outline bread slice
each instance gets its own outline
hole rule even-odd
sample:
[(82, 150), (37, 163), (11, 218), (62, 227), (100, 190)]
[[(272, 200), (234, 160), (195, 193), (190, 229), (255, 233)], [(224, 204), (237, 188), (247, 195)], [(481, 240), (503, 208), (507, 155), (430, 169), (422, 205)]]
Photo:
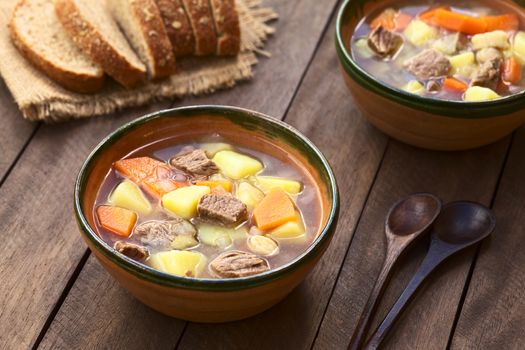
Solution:
[(182, 0), (155, 0), (162, 16), (167, 33), (172, 45), (175, 56), (179, 57), (181, 56), (192, 55), (195, 51), (195, 39), (189, 18), (182, 4)]
[(146, 68), (131, 48), (112, 17), (104, 0), (55, 0), (55, 8), (57, 16), (75, 43), (97, 63), (103, 68), (106, 73), (127, 88), (132, 88), (142, 83), (146, 78)]
[(53, 0), (22, 0), (16, 5), (9, 24), (9, 28), (12, 40), (15, 45), (25, 57), (50, 78), (66, 88), (73, 91), (84, 93), (92, 93), (101, 89), (104, 82), (104, 73), (101, 67), (92, 62), (90, 58), (81, 51), (69, 37), (56, 17), (54, 10)]
[(150, 77), (153, 79), (165, 77), (175, 72), (175, 58), (172, 46), (166, 31), (159, 9), (154, 0), (110, 0), (110, 5), (113, 16), (117, 21), (141, 59), (146, 63)]
[(209, 0), (214, 20), (217, 37), (217, 55), (221, 56), (234, 55), (238, 54), (240, 50), (241, 35), (240, 31), (239, 16), (235, 4), (235, 0)]
[(208, 0), (181, 0), (189, 17), (195, 39), (195, 55), (201, 56), (215, 54), (217, 50), (217, 37), (214, 25), (211, 8)]

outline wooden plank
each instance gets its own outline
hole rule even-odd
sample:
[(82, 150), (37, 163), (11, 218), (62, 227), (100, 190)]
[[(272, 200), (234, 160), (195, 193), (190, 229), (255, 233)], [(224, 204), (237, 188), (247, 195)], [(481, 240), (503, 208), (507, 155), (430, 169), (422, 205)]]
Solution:
[[(135, 318), (133, 308), (138, 307), (139, 303), (120, 291), (120, 287), (112, 285), (103, 290), (96, 287), (104, 284), (109, 278), (106, 272), (101, 269), (86, 269), (81, 271), (78, 279), (63, 304), (42, 341), (41, 346), (45, 348), (82, 348), (91, 347), (93, 339), (102, 342), (105, 338), (112, 344), (112, 348), (140, 348), (142, 343), (140, 339), (149, 337), (152, 332), (172, 332), (165, 336), (162, 342), (156, 343), (156, 348), (172, 348), (183, 324), (176, 320), (164, 322), (165, 318), (158, 314), (155, 320), (154, 314), (145, 318)], [(203, 97), (186, 99), (182, 103), (186, 105), (209, 103), (232, 104), (255, 109), (282, 118), (305, 69), (315, 49), (335, 0), (323, 5), (314, 0), (304, 1), (299, 9), (294, 2), (264, 1), (265, 5), (273, 6), (285, 21), (276, 22), (277, 34), (268, 43), (267, 49), (275, 55), (270, 59), (261, 59), (254, 81), (243, 83), (239, 88)], [(112, 305), (110, 310), (119, 310), (122, 312), (106, 318), (107, 313), (101, 310), (101, 305)], [(94, 335), (77, 336), (81, 329)], [(89, 257), (88, 266), (96, 264), (93, 257)], [(92, 294), (83, 294), (85, 289), (96, 291)], [(110, 338), (117, 336), (119, 343), (113, 342)], [(268, 87), (278, 82), (278, 88)], [(133, 328), (133, 334), (128, 334), (128, 328)], [(92, 315), (92, 318), (84, 318), (86, 314)], [(161, 331), (156, 326), (162, 323)], [(298, 41), (299, 32), (303, 39)], [(309, 10), (317, 15), (311, 16)], [(70, 234), (77, 236), (76, 232)], [(92, 325), (95, 318), (96, 324)]]
[(328, 158), (335, 170), (341, 194), (341, 211), (338, 229), (330, 246), (320, 263), (304, 282), (282, 302), (273, 308), (255, 317), (237, 322), (218, 325), (189, 324), (178, 348), (191, 350), (212, 348), (223, 349), (299, 349), (310, 348), (319, 323), (323, 315), (340, 266), (361, 210), (386, 146), (386, 137), (368, 125), (357, 110), (342, 80), (333, 51), (333, 25), (327, 32), (323, 41), (285, 120), (303, 132), (317, 144)]
[[(432, 192), (447, 202), (457, 200), (473, 200), (489, 205), (510, 140), (506, 139), (496, 144), (473, 151), (452, 153), (434, 152), (417, 149), (392, 140), (388, 150), (346, 258), (332, 298), (321, 326), (314, 347), (318, 349), (346, 349), (353, 331), (380, 269), (386, 247), (384, 236), (384, 220), (390, 206), (402, 197), (415, 192)], [(473, 249), (453, 258), (440, 267), (420, 292), (393, 329), (384, 347), (388, 349), (445, 349), (473, 256)], [(406, 285), (418, 266), (427, 249), (428, 239), (417, 244), (405, 257), (394, 274), (386, 294), (380, 306), (371, 331), (375, 328)]]
[(523, 201), (525, 194), (523, 183), (525, 176), (525, 165), (522, 160), (525, 149), (525, 128), (521, 128), (515, 135), (514, 142), (500, 185), (494, 204), (494, 210), (498, 221), (495, 232), (489, 240), (483, 243), (478, 257), (455, 333), (452, 339), (452, 349), (523, 349), (525, 342), (525, 271), (525, 223), (523, 219), (525, 215), (525, 208)]
[(34, 131), (38, 124), (24, 120), (19, 111), (13, 99), (4, 82), (0, 78), (0, 113), (2, 120), (2, 126), (0, 129), (0, 183), (22, 150), (24, 146)]

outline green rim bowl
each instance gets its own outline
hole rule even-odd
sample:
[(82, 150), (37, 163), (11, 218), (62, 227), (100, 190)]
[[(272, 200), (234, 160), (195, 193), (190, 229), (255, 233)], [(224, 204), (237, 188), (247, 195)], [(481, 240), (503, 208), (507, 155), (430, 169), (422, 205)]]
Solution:
[[(353, 59), (350, 47), (351, 37), (359, 21), (370, 13), (390, 5), (395, 5), (397, 1), (387, 0), (346, 0), (339, 9), (336, 25), (336, 38), (335, 43), (342, 74), (346, 84), (354, 98), (356, 104), (371, 123), (387, 134), (403, 142), (420, 147), (438, 150), (458, 150), (474, 148), (494, 142), (509, 134), (525, 122), (525, 92), (487, 102), (469, 102), (433, 99), (409, 93), (384, 83), (360, 67)], [(513, 12), (519, 15), (522, 28), (525, 24), (525, 13), (518, 3), (508, 0), (481, 1), (481, 3), (502, 8), (504, 12)], [(523, 5), (524, 1), (518, 2)]]
[[(325, 251), (335, 231), (339, 210), (339, 197), (335, 177), (327, 160), (315, 145), (298, 131), (285, 123), (257, 112), (229, 106), (192, 106), (161, 111), (144, 116), (121, 127), (104, 139), (90, 154), (83, 165), (76, 180), (74, 196), (74, 210), (82, 237), (99, 261), (120, 284), (145, 304), (164, 314), (191, 321), (206, 322), (222, 322), (246, 318), (267, 309), (281, 300), (303, 280)], [(164, 273), (137, 262), (117, 252), (96, 234), (92, 212), (99, 187), (110, 168), (112, 163), (139, 148), (153, 142), (166, 142), (166, 145), (195, 139), (216, 132), (228, 138), (234, 137), (235, 142), (270, 154), (284, 161), (293, 162), (307, 173), (317, 185), (321, 210), (320, 228), (314, 242), (299, 256), (283, 266), (258, 275), (234, 279), (200, 279), (180, 277)]]

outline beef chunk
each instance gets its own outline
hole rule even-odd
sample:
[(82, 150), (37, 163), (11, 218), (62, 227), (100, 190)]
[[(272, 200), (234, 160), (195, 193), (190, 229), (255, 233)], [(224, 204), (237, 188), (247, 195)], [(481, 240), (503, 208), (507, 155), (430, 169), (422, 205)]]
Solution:
[(210, 265), (213, 271), (217, 273), (220, 277), (231, 278), (250, 276), (264, 272), (270, 269), (268, 262), (264, 259), (250, 253), (239, 251), (228, 251), (220, 255), (211, 262)]
[(202, 197), (199, 202), (197, 208), (199, 217), (207, 221), (218, 222), (225, 225), (231, 225), (239, 223), (243, 221), (247, 218), (247, 209), (246, 205), (236, 198), (229, 194), (209, 194)]
[(196, 235), (196, 231), (191, 223), (181, 218), (177, 218), (170, 220), (157, 220), (145, 222), (137, 226), (134, 230), (134, 235), (139, 239), (141, 243), (153, 246), (159, 248), (170, 248), (171, 244), (177, 236), (185, 235), (194, 236)]
[(186, 153), (180, 154), (176, 156), (170, 161), (173, 166), (186, 172), (192, 175), (209, 176), (218, 172), (219, 170), (217, 166), (213, 161), (209, 159), (204, 151), (200, 149), (197, 149)]
[(427, 49), (409, 60), (405, 64), (405, 66), (408, 71), (419, 79), (426, 80), (433, 78), (438, 78), (447, 75), (452, 67), (449, 60), (441, 53), (433, 49)]
[(479, 64), (482, 64), (488, 61), (495, 60), (503, 60), (503, 56), (501, 52), (497, 49), (491, 47), (487, 48), (484, 48), (476, 52), (476, 59)]
[(386, 29), (382, 26), (379, 26), (371, 32), (368, 38), (368, 44), (371, 49), (381, 57), (391, 56), (395, 55), (403, 43), (403, 39), (401, 35), (390, 31)]
[(149, 256), (148, 250), (144, 247), (134, 244), (122, 241), (117, 241), (114, 246), (114, 249), (126, 256), (137, 261), (141, 262), (146, 260)]
[(471, 82), (471, 86), (480, 86), (496, 90), (498, 85), (500, 75), (501, 59), (495, 57), (494, 59), (487, 61), (481, 65), (474, 75)]

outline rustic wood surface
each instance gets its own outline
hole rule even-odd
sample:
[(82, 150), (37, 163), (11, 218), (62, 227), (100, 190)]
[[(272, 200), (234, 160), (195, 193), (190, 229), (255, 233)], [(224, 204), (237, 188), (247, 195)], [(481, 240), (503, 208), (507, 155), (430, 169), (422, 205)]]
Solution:
[[(356, 108), (341, 79), (334, 47), (334, 18), (338, 0), (308, 0), (292, 1), (264, 0), (265, 4), (275, 7), (281, 19), (275, 23), (276, 35), (268, 41), (267, 49), (273, 54), (271, 59), (261, 59), (253, 80), (214, 94), (124, 111), (115, 115), (54, 125), (33, 124), (23, 120), (4, 84), (0, 83), (0, 112), (3, 118), (0, 140), (0, 349), (46, 348), (55, 349), (345, 349), (381, 266), (385, 247), (383, 224), (388, 208), (401, 197), (413, 192), (432, 192), (447, 201), (463, 199), (479, 201), (494, 208), (498, 221), (496, 232), (489, 240), (451, 259), (434, 273), (394, 328), (384, 347), (390, 349), (522, 349), (525, 342), (525, 227), (523, 223), (525, 188), (520, 184), (525, 175), (525, 128), (493, 145), (469, 152), (445, 153), (420, 150), (390, 139), (369, 125)], [(169, 107), (193, 104), (228, 104), (254, 109), (284, 120), (299, 129), (320, 147), (334, 167), (341, 191), (341, 211), (338, 229), (326, 254), (306, 280), (287, 298), (277, 306), (251, 319), (219, 325), (196, 324), (166, 317), (137, 302), (111, 278), (88, 251), (79, 236), (72, 212), (72, 197), (74, 178), (86, 155), (107, 134), (124, 123), (148, 112)], [(413, 246), (397, 266), (371, 327), (373, 331), (413, 274), (426, 251), (428, 240), (423, 240)]]

